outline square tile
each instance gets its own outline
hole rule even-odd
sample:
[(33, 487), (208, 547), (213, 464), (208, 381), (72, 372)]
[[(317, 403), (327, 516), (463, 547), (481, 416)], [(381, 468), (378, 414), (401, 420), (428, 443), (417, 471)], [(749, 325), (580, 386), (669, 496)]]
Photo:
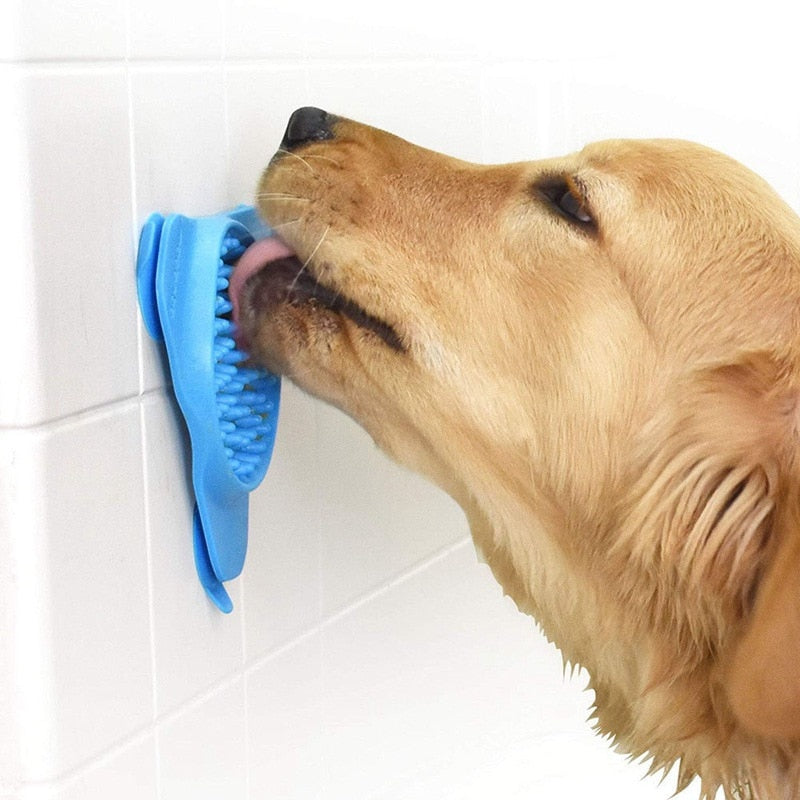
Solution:
[[(157, 67), (133, 66), (130, 74), (132, 116), (133, 166), (136, 197), (135, 224), (137, 242), (141, 227), (152, 212), (200, 216), (225, 211), (230, 207), (227, 177), (228, 163), (223, 70), (221, 62), (217, 66), (202, 68), (161, 65)], [(168, 385), (165, 354), (162, 347), (154, 343), (139, 322), (141, 349), (141, 384), (143, 392)]]
[(154, 211), (192, 215), (211, 214), (226, 210), (228, 195), (226, 183), (227, 153), (223, 68), (221, 64), (209, 67), (189, 67), (181, 65), (148, 67), (136, 65), (131, 67), (131, 99), (133, 120), (134, 168), (137, 207), (136, 218), (140, 225)]
[(275, 448), (268, 472), (261, 486), (251, 494), (248, 552), (243, 575), (246, 652), (248, 664), (317, 624), (321, 615), (321, 511), (319, 505), (318, 442), (315, 401), (284, 380)]
[(77, 0), (53, 3), (46, 0), (8, 0), (3, 9), (11, 18), (12, 42), (0, 55), (18, 60), (99, 60), (124, 58), (126, 53), (127, 25), (126, 18), (127, 0)]
[(306, 55), (308, 28), (324, 3), (265, 3), (260, 0), (223, 0), (225, 17), (225, 55), (227, 59), (300, 60)]
[(334, 113), (390, 131), (419, 145), (467, 160), (481, 160), (482, 154), (480, 65), (477, 60), (442, 64), (433, 69), (420, 63), (310, 64), (308, 70), (310, 103)]
[(147, 483), (147, 511), (153, 591), (153, 633), (155, 656), (156, 702), (158, 715), (168, 713), (240, 669), (243, 661), (241, 596), (236, 580), (225, 584), (234, 602), (234, 612), (229, 615), (222, 614), (208, 599), (196, 573), (193, 554), (192, 521), (194, 494), (191, 482), (190, 446), (184, 421), (174, 400), (161, 395), (151, 395), (142, 401)]
[(366, 0), (342, 0), (341, 4), (318, 3), (306, 20), (306, 46), (309, 59), (334, 60), (368, 58), (374, 55), (373, 43), (375, 39), (386, 39), (385, 27), (390, 13), (386, 6), (371, 3)]
[(137, 738), (134, 742), (114, 750), (54, 790), (51, 800), (107, 800), (112, 797), (116, 800), (159, 800), (157, 781), (155, 736), (151, 732), (142, 739)]
[[(310, 103), (305, 70), (300, 67), (238, 65), (234, 63), (227, 66), (225, 74), (229, 147), (229, 204), (234, 205), (239, 203), (254, 204), (258, 182), (264, 170), (280, 144), (290, 116), (295, 109)], [(295, 4), (298, 8), (304, 4)]]
[(222, 0), (171, 0), (168, 5), (158, 0), (136, 0), (129, 3), (130, 45), (129, 56), (133, 59), (160, 59), (164, 60), (217, 59), (222, 56), (224, 26)]
[(247, 680), (249, 787), (248, 800), (261, 800), (265, 798), (280, 798), (284, 800), (316, 800), (340, 797), (322, 781), (322, 749), (325, 735), (322, 716), (323, 698), (321, 692), (321, 660), (320, 637), (313, 634), (248, 672)]
[(148, 578), (145, 541), (139, 410), (133, 406), (59, 424), (52, 428), (14, 433), (11, 442), (15, 476), (8, 514), (11, 559), (16, 577), (9, 588), (14, 646), (12, 667), (22, 780), (46, 781), (87, 761), (153, 720)]
[(471, 766), (499, 756), (515, 742), (582, 730), (590, 700), (577, 683), (564, 683), (560, 655), (538, 632), (532, 619), (519, 613), (490, 575), (488, 567), (478, 564), (471, 543), (464, 543), (325, 626), (322, 630), (325, 787), (331, 797), (404, 797), (404, 790), (424, 776), (464, 774)]
[[(26, 112), (28, 84), (23, 69), (10, 65), (0, 64), (0, 107), (7, 110), (0, 136), (0, 165), (4, 178), (0, 185), (0, 205), (8, 230), (16, 231), (18, 235), (6, 237), (6, 260), (20, 275), (31, 276), (33, 271), (30, 243), (33, 236), (31, 220), (31, 204), (29, 186)], [(36, 307), (36, 289), (34, 281), (30, 279), (15, 281), (14, 302), (8, 303), (4, 314), (0, 315), (0, 339), (13, 344), (4, 349), (6, 375), (11, 379), (0, 382), (0, 426), (13, 427), (40, 415), (29, 406), (40, 404), (39, 389), (43, 381), (38, 357), (36, 315), (31, 312)]]
[(239, 799), (246, 796), (246, 722), (244, 682), (240, 677), (158, 725), (157, 738), (159, 757), (159, 800), (217, 800), (221, 798)]
[(456, 14), (451, 6), (427, 3), (422, 0), (412, 0), (400, 6), (373, 3), (368, 0), (341, 0), (338, 4), (318, 3), (306, 20), (308, 59), (367, 59), (373, 63), (382, 60), (403, 59), (408, 60), (435, 59), (437, 71), (446, 60), (475, 58), (478, 54), (481, 34), (486, 21), (485, 10), (475, 5), (462, 5)]
[(28, 321), (22, 328), (28, 366), (21, 365), (13, 400), (4, 402), (13, 414), (6, 424), (31, 425), (136, 394), (138, 387), (136, 304), (131, 229), (131, 187), (127, 87), (123, 69), (74, 70), (33, 68), (18, 73), (19, 88), (26, 111), (22, 133), (27, 153), (24, 169), (28, 185), (22, 196), (31, 215), (19, 232), (29, 265), (24, 293), (31, 302), (25, 309)]
[(323, 615), (328, 616), (370, 591), (384, 584), (442, 548), (468, 535), (468, 527), (462, 511), (448, 496), (421, 477), (394, 464), (377, 448), (369, 435), (349, 418), (331, 407), (319, 405), (319, 510), (321, 522), (321, 574)]

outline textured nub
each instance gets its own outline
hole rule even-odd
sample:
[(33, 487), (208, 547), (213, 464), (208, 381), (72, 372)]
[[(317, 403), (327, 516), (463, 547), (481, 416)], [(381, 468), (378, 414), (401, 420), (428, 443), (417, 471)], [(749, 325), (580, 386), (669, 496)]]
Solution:
[(248, 482), (270, 452), (274, 431), (275, 404), (269, 399), (279, 378), (263, 370), (244, 365), (248, 356), (236, 347), (235, 335), (236, 329), (231, 317), (232, 305), (228, 296), (229, 280), (236, 262), (245, 251), (247, 245), (233, 235), (224, 240), (218, 264), (214, 350), (216, 395), (219, 424), (223, 444), (231, 469), (239, 480)]

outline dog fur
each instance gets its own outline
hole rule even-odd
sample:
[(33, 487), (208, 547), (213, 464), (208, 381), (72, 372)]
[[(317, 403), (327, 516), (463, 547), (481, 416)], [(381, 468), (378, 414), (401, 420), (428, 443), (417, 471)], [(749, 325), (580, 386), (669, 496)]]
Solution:
[[(467, 514), (475, 543), (518, 608), (533, 615), (567, 661), (587, 667), (595, 694), (597, 727), (628, 754), (652, 756), (654, 769), (680, 764), (679, 789), (699, 774), (704, 797), (723, 787), (727, 797), (781, 800), (800, 797), (800, 394), (800, 220), (764, 181), (728, 157), (696, 144), (670, 140), (599, 142), (564, 158), (496, 166), (474, 165), (420, 148), (383, 131), (329, 116), (329, 134), (277, 153), (263, 176), (257, 199), (262, 213), (295, 252), (302, 268), (282, 279), (264, 269), (244, 288), (242, 325), (256, 359), (353, 416), (391, 457), (431, 478), (455, 498)], [(301, 275), (328, 291), (293, 290)]]

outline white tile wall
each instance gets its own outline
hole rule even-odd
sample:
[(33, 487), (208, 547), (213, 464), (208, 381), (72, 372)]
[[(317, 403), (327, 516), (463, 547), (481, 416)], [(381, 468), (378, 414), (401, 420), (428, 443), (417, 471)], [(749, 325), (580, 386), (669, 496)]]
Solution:
[(221, 0), (196, 0), (166, 4), (158, 0), (130, 0), (125, 4), (128, 16), (128, 54), (131, 59), (142, 60), (148, 59), (167, 60), (218, 60), (222, 57), (224, 42), (221, 34), (224, 26), (223, 4)]
[[(0, 63), (0, 103), (7, 113), (0, 131), (0, 167), (5, 178), (0, 183), (0, 211), (9, 230), (17, 231), (17, 236), (9, 237), (6, 243), (7, 264), (14, 264), (19, 274), (31, 274), (30, 241), (32, 234), (30, 194), (27, 163), (26, 84), (22, 71), (12, 64)], [(15, 342), (15, 347), (6, 346), (3, 350), (4, 363), (12, 380), (3, 381), (0, 390), (0, 426), (12, 427), (29, 414), (28, 408), (31, 392), (28, 387), (38, 382), (36, 331), (30, 320), (35, 304), (36, 294), (33, 281), (19, 281), (16, 287), (16, 302), (7, 305), (6, 314), (0, 315), (0, 339), (5, 342)], [(9, 28), (0, 27), (8, 35)]]
[(6, 311), (0, 318), (5, 370), (0, 385), (0, 736), (0, 797), (27, 800), (264, 798), (468, 800), (552, 796), (667, 798), (671, 788), (638, 780), (643, 769), (629, 766), (587, 731), (582, 676), (563, 682), (558, 656), (505, 599), (471, 552), (462, 515), (446, 497), (386, 461), (356, 425), (287, 386), (273, 467), (252, 501), (251, 545), (244, 576), (231, 585), (236, 611), (225, 617), (207, 604), (192, 563), (186, 441), (165, 383), (162, 352), (143, 335), (135, 299), (133, 257), (140, 224), (152, 210), (207, 213), (248, 200), (293, 108), (314, 102), (464, 158), (503, 161), (553, 154), (605, 136), (685, 136), (725, 149), (762, 173), (799, 206), (797, 56), (788, 9), (679, 2), (657, 7), (623, 1), (459, 7), (413, 1), (393, 7), (363, 0), (271, 4), (252, 0), (9, 0), (0, 8), (0, 207), (6, 227)]
[[(175, 403), (159, 393), (145, 395), (141, 403), (145, 446), (145, 464), (147, 484), (147, 530), (149, 542), (150, 576), (152, 599), (152, 636), (154, 656), (156, 709), (159, 715), (170, 712), (218, 683), (241, 668), (243, 657), (243, 635), (241, 625), (233, 624), (205, 601), (204, 592), (196, 577), (191, 540), (192, 512), (190, 465), (185, 455), (188, 443), (179, 423), (180, 415)], [(236, 603), (240, 600), (238, 582), (233, 582), (228, 586)]]
[[(1, 424), (11, 426), (36, 424), (135, 395), (138, 387), (135, 286), (118, 266), (131, 260), (131, 181), (127, 85), (123, 66), (42, 66), (38, 65), (14, 70), (11, 77), (17, 99), (17, 138), (21, 138), (28, 217), (24, 226), (12, 235), (23, 246), (17, 274), (25, 274), (27, 286), (22, 291), (28, 306), (12, 315), (30, 349), (31, 368), (21, 367), (13, 381), (4, 381)], [(9, 330), (7, 340), (16, 341), (15, 330)]]
[(127, 1), (123, 0), (80, 0), (74, 3), (67, 0), (30, 0), (10, 0), (4, 4), (3, 13), (11, 33), (4, 57), (17, 60), (65, 61), (70, 60), (101, 60), (120, 59), (125, 56), (127, 35), (126, 29)]
[(250, 664), (317, 625), (322, 619), (322, 553), (323, 519), (319, 503), (320, 479), (318, 443), (317, 404), (291, 385), (285, 384), (282, 389), (281, 414), (272, 463), (267, 477), (259, 490), (251, 496), (251, 514), (254, 521), (248, 546), (247, 565), (242, 581), (244, 590), (246, 659)]
[(2, 685), (12, 687), (11, 711), (15, 724), (2, 730), (18, 740), (19, 760), (12, 770), (24, 780), (42, 781), (61, 775), (153, 722), (153, 702), (148, 571), (144, 522), (140, 413), (134, 401), (39, 428), (4, 433), (4, 474), (11, 480), (9, 504), (4, 504), (5, 537), (9, 537), (10, 581), (3, 584), (3, 598), (14, 611), (10, 629), (3, 634), (14, 640)]
[(431, 65), (414, 61), (407, 63), (371, 63), (367, 66), (362, 64), (313, 62), (308, 67), (309, 91), (314, 103), (342, 114), (394, 132), (430, 148), (445, 151), (460, 158), (478, 160), (482, 157), (480, 131), (480, 64), (475, 60), (444, 62), (436, 66), (433, 80)]
[(221, 798), (245, 798), (247, 783), (247, 749), (246, 745), (247, 715), (243, 677), (236, 677), (207, 697), (203, 697), (178, 714), (161, 722), (158, 732), (159, 774), (159, 800), (217, 800)]
[(27, 800), (39, 797), (48, 800), (108, 800), (111, 790), (115, 800), (159, 800), (155, 735), (151, 732), (134, 738), (120, 747), (114, 748), (63, 782), (44, 786), (29, 786), (23, 789), (21, 800)]

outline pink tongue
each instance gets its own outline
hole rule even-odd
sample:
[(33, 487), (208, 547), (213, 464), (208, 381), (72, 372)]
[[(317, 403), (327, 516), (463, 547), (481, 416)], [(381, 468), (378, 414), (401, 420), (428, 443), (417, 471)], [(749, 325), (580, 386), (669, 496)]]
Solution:
[(269, 263), (278, 259), (293, 256), (294, 252), (277, 237), (271, 237), (256, 242), (249, 247), (237, 262), (229, 282), (229, 297), (233, 306), (233, 321), (238, 325), (240, 308), (239, 302), (242, 289), (247, 280)]

